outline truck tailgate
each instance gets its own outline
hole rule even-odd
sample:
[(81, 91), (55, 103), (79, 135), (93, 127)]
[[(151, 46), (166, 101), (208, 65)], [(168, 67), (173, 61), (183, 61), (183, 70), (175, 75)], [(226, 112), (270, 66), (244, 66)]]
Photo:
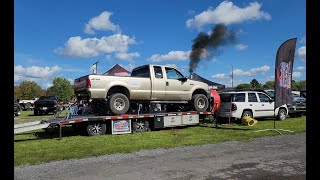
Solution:
[(74, 80), (74, 89), (75, 91), (79, 91), (83, 90), (87, 88), (87, 82), (89, 75), (88, 75), (86, 76), (85, 76), (78, 78)]

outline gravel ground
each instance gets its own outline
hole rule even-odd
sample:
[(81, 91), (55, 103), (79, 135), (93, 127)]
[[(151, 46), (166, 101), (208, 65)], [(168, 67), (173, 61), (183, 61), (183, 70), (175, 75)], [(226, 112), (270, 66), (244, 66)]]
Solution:
[(249, 142), (245, 142), (231, 141), (222, 143), (199, 146), (165, 149), (145, 150), (134, 153), (109, 155), (89, 158), (59, 161), (37, 165), (16, 167), (14, 171), (15, 179), (20, 180), (64, 179), (73, 180), (96, 180), (101, 179), (124, 180), (128, 179), (133, 180), (151, 179), (156, 180), (189, 179), (204, 180), (235, 179), (306, 179), (306, 133), (294, 135), (285, 135), (273, 137), (259, 138)]

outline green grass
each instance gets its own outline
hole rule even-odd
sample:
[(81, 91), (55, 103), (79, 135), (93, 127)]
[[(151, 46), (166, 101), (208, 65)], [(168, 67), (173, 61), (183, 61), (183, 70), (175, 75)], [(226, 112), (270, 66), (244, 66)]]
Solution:
[[(127, 153), (137, 151), (144, 149), (169, 148), (184, 146), (191, 146), (217, 143), (227, 141), (248, 141), (254, 138), (269, 136), (276, 136), (281, 134), (274, 131), (255, 132), (256, 130), (273, 129), (273, 120), (261, 120), (255, 125), (250, 127), (233, 124), (223, 124), (221, 128), (214, 128), (212, 123), (201, 124), (198, 126), (193, 126), (181, 128), (165, 129), (157, 131), (132, 134), (112, 135), (109, 134), (100, 136), (83, 136), (77, 135), (69, 128), (63, 129), (63, 137), (60, 141), (57, 134), (49, 135), (42, 130), (34, 131), (35, 132), (14, 135), (14, 164), (15, 166), (36, 164), (59, 160), (88, 157), (95, 156), (118, 153)], [(294, 131), (293, 133), (287, 132), (282, 132), (282, 134), (292, 134), (306, 132), (306, 116), (299, 118), (289, 118), (284, 121), (276, 121), (276, 129), (284, 129)]]

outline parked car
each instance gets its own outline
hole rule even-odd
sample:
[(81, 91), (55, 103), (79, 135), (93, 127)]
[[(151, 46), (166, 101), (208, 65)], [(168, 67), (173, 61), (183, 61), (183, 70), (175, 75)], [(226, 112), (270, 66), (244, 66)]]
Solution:
[(20, 114), (21, 108), (19, 103), (15, 97), (14, 100), (14, 116), (19, 116)]
[(220, 93), (221, 104), (218, 117), (230, 117), (236, 120), (240, 120), (245, 116), (249, 116), (253, 118), (272, 117), (276, 116), (278, 120), (285, 120), (288, 114), (288, 110), (287, 105), (283, 105), (279, 107), (274, 110), (274, 101), (267, 93), (260, 91), (235, 91), (231, 92), (226, 92)]
[(306, 111), (306, 98), (297, 96), (293, 96), (291, 97), (291, 101), (288, 105), (289, 113), (288, 113), (290, 117), (301, 117)]
[(42, 96), (36, 101), (35, 102), (34, 115), (38, 115), (47, 114), (50, 112), (56, 113), (59, 109), (60, 111), (60, 105), (58, 99), (54, 96)]

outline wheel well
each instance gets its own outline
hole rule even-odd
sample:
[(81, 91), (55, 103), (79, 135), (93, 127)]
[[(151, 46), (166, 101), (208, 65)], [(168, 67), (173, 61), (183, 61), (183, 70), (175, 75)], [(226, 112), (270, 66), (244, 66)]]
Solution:
[(286, 113), (288, 113), (287, 109), (283, 107), (281, 107), (280, 109), (279, 107), (278, 113), (279, 115), (279, 111), (282, 109), (286, 111)]
[(193, 92), (192, 96), (196, 94), (202, 94), (206, 96), (207, 94), (205, 90), (201, 89), (197, 89)]
[(107, 94), (107, 96), (109, 96), (116, 93), (121, 93), (127, 96), (129, 100), (130, 96), (130, 94), (128, 89), (126, 87), (120, 86), (115, 86), (111, 88), (110, 88)]
[(245, 111), (250, 111), (253, 117), (253, 114), (252, 109), (244, 109), (242, 113), (242, 116)]

